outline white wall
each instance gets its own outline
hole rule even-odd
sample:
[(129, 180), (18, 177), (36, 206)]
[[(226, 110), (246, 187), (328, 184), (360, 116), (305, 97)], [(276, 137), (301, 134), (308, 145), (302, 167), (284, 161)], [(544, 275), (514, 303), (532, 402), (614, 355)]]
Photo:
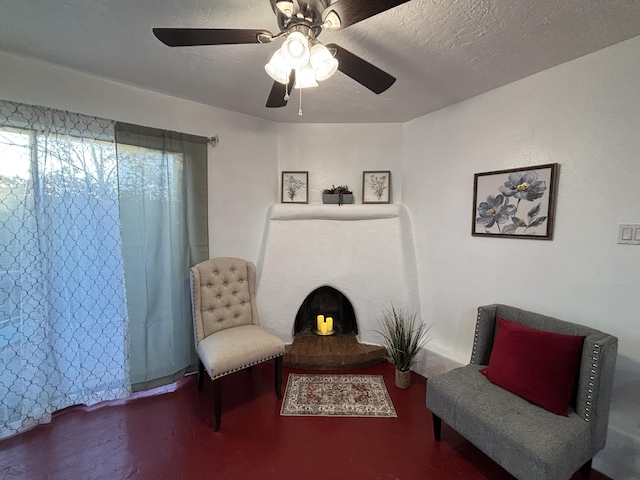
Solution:
[[(640, 37), (630, 40), (404, 124), (403, 201), (412, 214), (422, 297), (422, 311), (427, 321), (435, 321), (433, 349), (469, 358), (477, 306), (496, 302), (509, 304), (601, 329), (619, 337), (619, 356), (611, 418), (610, 445), (597, 457), (593, 466), (617, 479), (640, 478), (640, 246), (616, 245), (619, 223), (640, 223)], [(473, 173), (558, 162), (560, 167), (554, 241), (471, 237)]]
[(216, 148), (209, 147), (209, 231), (211, 256), (236, 256), (253, 260), (257, 258), (267, 207), (278, 199), (275, 187), (278, 175), (277, 158), (277, 124), (261, 119), (195, 103), (83, 74), (49, 64), (0, 52), (0, 63), (2, 70), (0, 77), (0, 99), (50, 107), (132, 123), (210, 137), (217, 134), (221, 141)]
[(362, 203), (362, 172), (370, 170), (390, 170), (392, 182), (392, 203), (400, 203), (402, 188), (401, 164), (402, 138), (403, 133), (402, 124), (278, 124), (278, 157), (280, 171), (309, 171), (309, 203), (322, 203), (322, 190), (332, 186), (347, 185), (353, 190), (355, 203)]

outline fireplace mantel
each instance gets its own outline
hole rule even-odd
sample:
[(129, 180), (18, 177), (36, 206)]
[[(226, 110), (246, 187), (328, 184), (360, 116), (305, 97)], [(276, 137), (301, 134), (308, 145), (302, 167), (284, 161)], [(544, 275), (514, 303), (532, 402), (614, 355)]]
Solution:
[(333, 204), (277, 204), (271, 206), (268, 216), (270, 220), (280, 220), (284, 221), (293, 220), (369, 220), (401, 217), (403, 206), (393, 204), (344, 204), (340, 206)]
[(376, 331), (384, 310), (391, 308), (391, 301), (396, 308), (409, 308), (419, 315), (419, 293), (412, 231), (410, 217), (402, 204), (353, 204), (340, 206), (317, 204), (274, 204), (268, 210), (261, 252), (257, 261), (258, 273), (257, 298), (262, 326), (288, 343), (292, 341), (296, 314), (307, 296), (320, 286), (331, 286), (346, 296), (353, 305), (358, 325), (358, 341), (365, 343), (379, 344), (381, 340)]

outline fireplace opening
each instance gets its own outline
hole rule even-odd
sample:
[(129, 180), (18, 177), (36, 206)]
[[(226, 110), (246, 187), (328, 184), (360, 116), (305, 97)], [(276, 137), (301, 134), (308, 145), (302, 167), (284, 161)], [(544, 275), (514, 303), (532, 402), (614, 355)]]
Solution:
[[(290, 368), (325, 370), (361, 368), (379, 363), (386, 359), (386, 351), (383, 346), (360, 343), (357, 338), (358, 328), (355, 312), (351, 301), (337, 289), (327, 286), (322, 286), (312, 291), (304, 300), (299, 309), (295, 318), (293, 343), (285, 346), (284, 365)], [(330, 335), (325, 333), (315, 334), (320, 329), (317, 320), (318, 315), (333, 318), (334, 334)]]
[(307, 331), (311, 332), (315, 328), (317, 316), (322, 314), (326, 317), (333, 317), (334, 327), (336, 334), (352, 334), (357, 335), (358, 331), (355, 313), (352, 305), (348, 298), (338, 290), (329, 286), (322, 286), (310, 293), (306, 298), (300, 307), (296, 316), (294, 326), (294, 335)]

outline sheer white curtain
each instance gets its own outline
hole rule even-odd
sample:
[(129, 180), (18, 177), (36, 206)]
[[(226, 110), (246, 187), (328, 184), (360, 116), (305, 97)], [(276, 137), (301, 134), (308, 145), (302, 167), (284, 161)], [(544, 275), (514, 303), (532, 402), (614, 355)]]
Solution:
[(207, 201), (207, 138), (117, 122), (116, 128), (119, 168), (120, 202), (124, 261), (130, 322), (131, 354), (131, 379), (134, 390), (142, 390), (174, 381), (186, 372), (195, 370), (197, 359), (194, 346), (189, 279), (189, 267), (208, 259)]
[(93, 404), (102, 401), (130, 395), (128, 328), (119, 214), (117, 166), (113, 121), (0, 100), (0, 301), (0, 437), (9, 436), (36, 424), (49, 421), (53, 411), (75, 404)]

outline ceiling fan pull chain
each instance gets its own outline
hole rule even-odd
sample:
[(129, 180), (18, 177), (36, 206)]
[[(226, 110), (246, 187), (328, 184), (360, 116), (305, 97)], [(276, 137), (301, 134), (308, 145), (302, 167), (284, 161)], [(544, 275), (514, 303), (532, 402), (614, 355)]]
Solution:
[(301, 116), (303, 115), (302, 104), (302, 88), (299, 88), (300, 95), (300, 99), (299, 106), (298, 115)]
[(287, 77), (287, 82), (285, 85), (285, 91), (284, 100), (287, 101), (288, 101), (290, 97), (288, 89), (289, 83), (289, 78), (291, 74), (290, 72)]

